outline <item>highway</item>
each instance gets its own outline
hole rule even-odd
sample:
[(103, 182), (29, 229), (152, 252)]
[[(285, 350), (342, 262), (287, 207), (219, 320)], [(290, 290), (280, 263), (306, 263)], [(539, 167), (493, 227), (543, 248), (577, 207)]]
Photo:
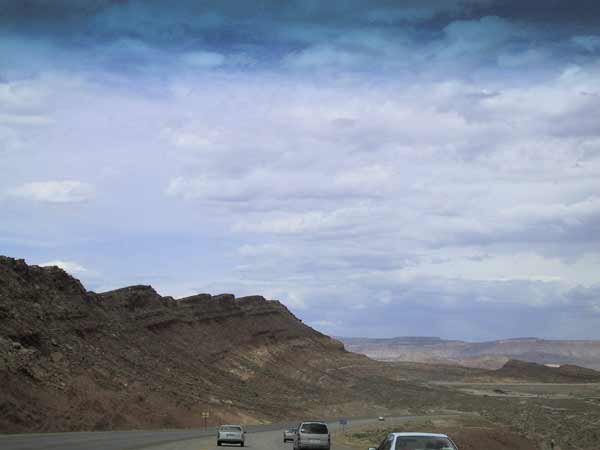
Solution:
[[(0, 435), (0, 450), (6, 450), (218, 450), (238, 447), (228, 446), (217, 447), (215, 438), (217, 430), (213, 429), (203, 430), (131, 431), (99, 432), (49, 433), (40, 433), (5, 435)], [(293, 424), (278, 424), (276, 425), (262, 425), (246, 427), (246, 447), (255, 450), (292, 450), (292, 442), (283, 443), (282, 434), (283, 430)], [(350, 450), (335, 444), (335, 433), (340, 431), (340, 425), (330, 422), (329, 427), (333, 434), (332, 441), (332, 450)], [(375, 422), (375, 419), (358, 419), (350, 421), (349, 427)], [(408, 420), (414, 416), (409, 416), (395, 419), (396, 420)]]

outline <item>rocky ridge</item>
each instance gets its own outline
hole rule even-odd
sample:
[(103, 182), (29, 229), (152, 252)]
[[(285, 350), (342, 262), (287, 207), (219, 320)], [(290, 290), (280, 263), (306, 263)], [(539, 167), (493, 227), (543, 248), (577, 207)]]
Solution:
[(342, 344), (304, 325), (282, 303), (257, 296), (237, 298), (230, 294), (201, 294), (181, 299), (160, 296), (151, 286), (134, 286), (103, 293), (88, 292), (80, 282), (59, 268), (31, 266), (18, 259), (0, 257), (0, 395), (0, 431), (112, 429), (144, 427), (182, 427), (202, 425), (202, 412), (210, 412), (209, 424), (224, 421), (255, 422), (288, 419), (312, 412), (320, 417), (381, 412), (391, 405), (391, 394), (396, 393), (396, 400), (418, 398), (423, 389), (394, 378), (381, 379), (381, 390), (369, 382), (381, 363), (345, 351)]

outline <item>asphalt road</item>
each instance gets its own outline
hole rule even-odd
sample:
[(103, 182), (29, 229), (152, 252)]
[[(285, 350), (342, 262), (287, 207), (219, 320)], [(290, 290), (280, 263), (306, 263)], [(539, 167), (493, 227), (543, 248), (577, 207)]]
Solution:
[[(140, 431), (94, 432), (0, 435), (0, 450), (218, 450), (224, 450), (238, 446), (227, 446), (217, 447), (215, 438), (216, 434), (216, 429), (203, 430)], [(250, 426), (246, 428), (246, 447), (253, 450), (292, 450), (292, 442), (283, 443), (282, 435), (283, 429), (292, 425), (278, 424), (276, 425)], [(340, 430), (340, 425), (331, 422), (330, 429), (334, 434), (332, 438), (332, 450), (349, 450), (336, 445), (335, 438), (335, 432)], [(374, 422), (376, 419), (358, 419), (350, 421), (349, 427)], [(396, 420), (406, 420), (412, 417), (396, 418)]]

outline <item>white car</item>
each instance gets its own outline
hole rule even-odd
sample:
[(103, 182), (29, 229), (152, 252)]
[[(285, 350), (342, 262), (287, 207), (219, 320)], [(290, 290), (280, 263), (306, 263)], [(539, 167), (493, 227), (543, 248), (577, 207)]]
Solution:
[(381, 443), (377, 448), (371, 448), (368, 450), (403, 450), (407, 449), (414, 450), (458, 450), (458, 448), (447, 435), (443, 434), (412, 432), (401, 432), (397, 433), (390, 433)]
[(294, 437), (293, 450), (331, 450), (331, 435), (325, 422), (304, 422), (299, 425)]
[(218, 429), (217, 436), (217, 445), (220, 446), (224, 443), (233, 444), (238, 444), (243, 448), (245, 444), (245, 432), (240, 425), (223, 425)]

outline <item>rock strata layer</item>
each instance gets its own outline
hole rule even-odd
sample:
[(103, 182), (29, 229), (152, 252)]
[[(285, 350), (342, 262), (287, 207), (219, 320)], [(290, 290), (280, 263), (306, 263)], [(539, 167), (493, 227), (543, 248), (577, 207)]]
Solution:
[(389, 389), (376, 390), (368, 380), (381, 364), (345, 351), (341, 343), (306, 326), (281, 303), (256, 296), (237, 298), (230, 294), (200, 294), (178, 300), (160, 295), (150, 286), (137, 285), (102, 293), (88, 292), (80, 282), (59, 268), (31, 266), (17, 259), (0, 256), (0, 431), (115, 429), (146, 427), (176, 427), (197, 426), (203, 423), (202, 412), (209, 412), (211, 424), (226, 421), (256, 422), (289, 419), (311, 413), (320, 417), (359, 414), (380, 409), (390, 402), (390, 394), (397, 390), (397, 399), (419, 393), (398, 380), (385, 379)]

